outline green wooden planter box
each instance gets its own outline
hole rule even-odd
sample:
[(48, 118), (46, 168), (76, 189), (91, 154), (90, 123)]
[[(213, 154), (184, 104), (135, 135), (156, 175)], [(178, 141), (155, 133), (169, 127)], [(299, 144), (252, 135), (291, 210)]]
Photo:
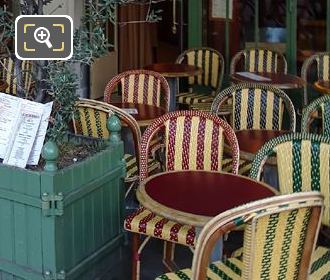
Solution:
[[(123, 142), (118, 141), (108, 145), (106, 149), (81, 162), (64, 169), (55, 171), (43, 171), (39, 172), (16, 168), (0, 164), (0, 279), (27, 279), (31, 280), (50, 279), (96, 279), (89, 273), (107, 259), (117, 259), (123, 240), (122, 226), (124, 193), (123, 184), (123, 178), (125, 174), (125, 167), (122, 160), (123, 156)], [(107, 262), (108, 270), (112, 263)]]

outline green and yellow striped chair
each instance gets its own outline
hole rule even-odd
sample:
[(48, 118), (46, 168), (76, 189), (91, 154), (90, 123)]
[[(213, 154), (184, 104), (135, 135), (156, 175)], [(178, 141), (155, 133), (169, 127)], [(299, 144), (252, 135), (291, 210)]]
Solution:
[(310, 132), (311, 126), (311, 125), (315, 119), (321, 119), (322, 123), (322, 134), (329, 137), (330, 135), (330, 96), (325, 95), (317, 99), (312, 102), (306, 107), (303, 109), (301, 125), (301, 131), (306, 133)]
[(330, 79), (330, 52), (320, 52), (322, 53), (318, 53), (311, 56), (305, 60), (302, 66), (301, 72), (301, 76), (303, 80), (307, 82), (306, 83), (304, 87), (304, 105), (306, 106), (308, 103), (308, 86), (309, 76), (312, 68), (315, 63), (316, 63), (317, 67), (317, 78), (318, 80), (322, 80), (329, 81)]
[[(15, 63), (13, 59), (9, 57), (0, 59), (0, 79), (5, 81), (8, 85), (7, 90), (6, 88), (5, 93), (16, 95), (17, 91), (17, 74), (15, 71), (14, 65)], [(33, 86), (34, 85), (33, 78), (33, 65), (30, 61), (24, 60), (21, 64), (20, 68), (22, 76), (23, 90), (26, 97), (32, 94)]]
[[(213, 279), (272, 280), (283, 279), (287, 280), (308, 279), (309, 270), (311, 261), (311, 255), (314, 249), (320, 225), (320, 220), (323, 208), (323, 196), (318, 192), (304, 193), (285, 195), (264, 199), (241, 206), (225, 212), (212, 219), (203, 229), (198, 239), (191, 269), (185, 269), (172, 273), (165, 274), (156, 278), (158, 280), (184, 280), (191, 279), (196, 280)], [(216, 241), (226, 233), (241, 225), (245, 225), (244, 243), (243, 247), (244, 253), (242, 259), (236, 258), (231, 258), (209, 264), (209, 260)]]
[(239, 52), (232, 58), (230, 66), (230, 74), (234, 74), (234, 73), (239, 71), (258, 72), (263, 73), (261, 72), (272, 73), (287, 73), (287, 62), (284, 56), (277, 52), (271, 50), (258, 48), (260, 49), (251, 48), (253, 49), (246, 49)]
[[(80, 99), (77, 103), (78, 113), (76, 117), (73, 121), (74, 132), (81, 135), (98, 138), (107, 139), (109, 138), (109, 132), (107, 128), (107, 120), (110, 114), (116, 114), (125, 125), (128, 126), (132, 133), (135, 147), (135, 156), (128, 154), (123, 155), (126, 163), (126, 175), (125, 182), (135, 184), (139, 178), (139, 160), (140, 156), (141, 134), (139, 126), (133, 117), (117, 107), (103, 102), (87, 99)], [(148, 169), (151, 174), (153, 174), (160, 170), (160, 163), (156, 160), (152, 158), (148, 158)]]
[[(284, 110), (285, 108), (289, 115), (290, 125), (289, 130), (294, 132), (296, 128), (296, 119), (294, 107), (289, 97), (281, 90), (269, 85), (244, 83), (239, 83), (241, 84), (234, 85), (220, 92), (215, 98), (212, 105), (211, 112), (216, 115), (218, 115), (221, 108), (226, 103), (228, 99), (232, 100), (231, 124), (234, 130), (254, 129), (281, 130)], [(240, 160), (239, 174), (248, 175), (252, 163), (249, 161)]]
[[(202, 73), (200, 75), (194, 76), (188, 78), (188, 83), (189, 91), (184, 93), (180, 92), (177, 96), (177, 103), (185, 104), (190, 106), (190, 110), (194, 106), (200, 103), (206, 103), (211, 104), (216, 92), (220, 90), (222, 83), (224, 71), (224, 59), (222, 55), (217, 51), (211, 48), (205, 47), (200, 48), (195, 48), (189, 49), (180, 54), (175, 63), (184, 63), (198, 67), (202, 69)], [(199, 88), (203, 90), (203, 91), (197, 89)]]
[[(323, 194), (325, 207), (322, 219), (322, 225), (330, 227), (330, 138), (325, 136), (313, 134), (301, 134), (296, 133), (282, 136), (272, 139), (263, 146), (256, 155), (251, 168), (250, 177), (260, 181), (263, 167), (268, 157), (276, 157), (278, 169), (279, 189), (282, 194), (286, 194), (298, 192), (315, 191), (319, 191)], [(313, 256), (312, 279), (330, 279), (330, 250), (320, 247)], [(314, 275), (322, 276), (319, 278)]]

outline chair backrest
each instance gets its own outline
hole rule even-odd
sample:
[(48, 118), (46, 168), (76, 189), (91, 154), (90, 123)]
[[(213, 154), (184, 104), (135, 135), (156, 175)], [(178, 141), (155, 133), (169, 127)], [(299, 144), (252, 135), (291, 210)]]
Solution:
[(211, 112), (216, 115), (220, 113), (221, 106), (225, 104), (228, 99), (232, 97), (232, 126), (234, 130), (249, 129), (259, 129), (280, 130), (282, 127), (283, 113), (285, 107), (289, 114), (290, 120), (290, 130), (294, 132), (296, 124), (296, 119), (294, 107), (289, 97), (281, 90), (270, 85), (246, 83), (239, 83), (241, 84), (234, 85), (224, 90), (217, 95), (214, 100), (211, 108)]
[(214, 91), (218, 91), (221, 87), (224, 73), (224, 59), (222, 55), (217, 51), (211, 48), (205, 47), (199, 48), (192, 48), (185, 51), (177, 57), (176, 63), (181, 63), (185, 62), (189, 65), (193, 65), (202, 69), (202, 74), (188, 78), (188, 86), (199, 85), (209, 87)]
[(276, 157), (278, 170), (279, 188), (282, 194), (306, 191), (319, 191), (325, 196), (325, 210), (322, 220), (323, 224), (330, 226), (330, 138), (323, 136), (314, 134), (298, 133), (281, 136), (273, 139), (268, 142), (259, 150), (254, 159), (250, 172), (250, 177), (257, 180), (260, 180), (263, 167), (268, 157)]
[(301, 70), (301, 76), (303, 80), (307, 82), (304, 88), (304, 105), (308, 105), (308, 97), (307, 92), (308, 78), (310, 71), (314, 63), (316, 63), (317, 67), (317, 79), (320, 80), (326, 80), (326, 81), (330, 80), (330, 52), (322, 52), (313, 55), (306, 59), (303, 64)]
[(122, 102), (153, 105), (159, 107), (163, 107), (168, 111), (169, 107), (170, 93), (169, 86), (166, 80), (163, 76), (156, 72), (145, 70), (130, 70), (117, 75), (108, 83), (105, 89), (104, 96), (104, 102), (110, 103), (112, 94), (119, 85), (121, 85)]
[[(5, 91), (5, 93), (16, 95), (17, 91), (17, 74), (14, 67), (15, 63), (13, 59), (9, 57), (4, 58), (0, 59), (0, 79), (5, 81), (8, 85), (8, 87)], [(30, 61), (24, 60), (21, 64), (20, 70), (21, 70), (23, 90), (26, 96), (30, 93), (33, 81), (33, 65)]]
[(141, 138), (141, 134), (139, 126), (134, 118), (130, 115), (124, 111), (110, 104), (103, 102), (94, 100), (86, 99), (79, 99), (76, 104), (77, 109), (78, 111), (77, 115), (73, 117), (73, 123), (74, 133), (82, 135), (96, 138), (109, 139), (109, 131), (107, 127), (107, 121), (109, 117), (114, 113), (124, 124), (128, 126), (132, 133), (135, 147), (135, 152), (138, 159), (140, 150)]
[(304, 132), (308, 133), (310, 129), (311, 123), (313, 122), (313, 118), (321, 117), (322, 121), (322, 134), (329, 137), (330, 135), (330, 96), (325, 95), (317, 99), (312, 102), (306, 107), (303, 109), (301, 125), (301, 131)]
[[(225, 234), (239, 225), (246, 224), (244, 236), (243, 255), (243, 268), (240, 272), (243, 280), (274, 279), (299, 280), (308, 279), (309, 270), (311, 261), (311, 255), (314, 249), (320, 226), (320, 218), (322, 214), (323, 206), (323, 196), (318, 192), (303, 193), (277, 196), (261, 200), (244, 205), (225, 212), (212, 219), (203, 229), (199, 236), (196, 247), (193, 260), (192, 272), (194, 280), (208, 279), (206, 276), (206, 271), (209, 264), (209, 258), (216, 241)], [(235, 270), (235, 264), (225, 260), (231, 269)], [(211, 264), (210, 267), (216, 269), (216, 266)]]
[(141, 168), (140, 179), (142, 180), (148, 176), (147, 161), (151, 142), (156, 135), (163, 134), (165, 149), (165, 167), (167, 171), (178, 170), (209, 170), (220, 171), (222, 167), (223, 146), (225, 138), (230, 148), (233, 160), (232, 163), (232, 172), (237, 174), (238, 170), (239, 150), (237, 140), (233, 130), (226, 122), (219, 118), (208, 113), (196, 111), (177, 111), (168, 113), (157, 119), (147, 128), (142, 137), (141, 144)]
[(258, 49), (252, 48), (254, 49), (246, 49), (239, 52), (232, 58), (230, 68), (230, 73), (233, 74), (237, 71), (237, 67), (243, 60), (243, 70), (250, 72), (257, 72), (276, 73), (280, 72), (287, 73), (287, 62), (284, 56), (280, 53), (271, 50), (265, 49)]

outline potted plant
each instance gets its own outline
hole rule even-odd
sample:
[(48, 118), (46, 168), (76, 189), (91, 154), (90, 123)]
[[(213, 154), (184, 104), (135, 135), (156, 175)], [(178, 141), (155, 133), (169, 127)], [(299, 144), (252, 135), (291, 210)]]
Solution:
[[(74, 33), (74, 48), (72, 60), (64, 61), (33, 61), (34, 94), (24, 93), (21, 68), (22, 62), (13, 55), (12, 44), (14, 33), (14, 17), (20, 14), (42, 14), (44, 5), (49, 4), (51, 0), (14, 1), (12, 14), (4, 7), (0, 7), (0, 44), (1, 56), (9, 56), (14, 60), (17, 86), (16, 96), (32, 99), (38, 102), (55, 101), (39, 167), (21, 169), (11, 166), (0, 164), (0, 219), (1, 223), (0, 244), (0, 273), (3, 277), (34, 280), (49, 279), (95, 279), (95, 273), (105, 262), (107, 270), (115, 266), (123, 239), (122, 227), (124, 192), (122, 184), (125, 173), (125, 166), (122, 160), (123, 154), (123, 144), (119, 137), (121, 127), (119, 119), (115, 116), (110, 117), (107, 124), (111, 137), (106, 141), (69, 136), (67, 132), (69, 124), (76, 112), (75, 105), (77, 98), (78, 78), (74, 68), (81, 64), (89, 65), (97, 58), (105, 54), (108, 48), (102, 26), (108, 20), (115, 21), (115, 5), (127, 2), (126, 0), (100, 0), (93, 6), (92, 1), (88, 1), (86, 12), (81, 25)], [(156, 13), (151, 11), (148, 20), (157, 20)], [(66, 161), (62, 164), (63, 150), (68, 152)], [(78, 145), (78, 156), (71, 151)], [(73, 163), (67, 167), (67, 161)], [(82, 150), (84, 155), (79, 159)]]

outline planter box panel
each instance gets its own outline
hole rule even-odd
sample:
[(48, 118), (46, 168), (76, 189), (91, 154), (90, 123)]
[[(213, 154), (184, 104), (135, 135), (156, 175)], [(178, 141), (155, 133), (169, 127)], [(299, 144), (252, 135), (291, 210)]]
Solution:
[[(103, 176), (120, 165), (122, 165), (123, 145), (111, 145), (107, 150), (102, 151), (90, 158), (59, 171), (54, 174), (43, 174), (41, 183), (43, 187), (48, 185), (55, 186), (54, 192), (60, 192), (65, 193), (74, 191), (81, 188), (81, 186), (87, 183), (96, 178)], [(43, 191), (47, 191), (45, 188)]]
[[(32, 171), (14, 167), (6, 165), (0, 164), (0, 173), (1, 183), (0, 190), (10, 190), (16, 193), (24, 194), (35, 197), (40, 197), (40, 173)], [(0, 196), (1, 198), (1, 193)]]
[(1, 225), (0, 236), (0, 279), (27, 280), (62, 279), (65, 271), (65, 279), (83, 279), (86, 271), (95, 268), (102, 259), (114, 254), (119, 248), (123, 240), (122, 225), (124, 206), (124, 191), (123, 180), (125, 173), (123, 160), (123, 143), (120, 142), (84, 161), (65, 169), (54, 172), (40, 172), (32, 171), (0, 165), (0, 175), (3, 180), (0, 181), (0, 221)]
[(64, 256), (58, 249), (59, 257), (59, 268), (62, 259), (63, 270), (67, 271), (71, 270), (76, 264), (82, 261), (96, 250), (100, 250), (114, 239), (122, 234), (122, 221), (121, 219), (123, 211), (123, 187), (122, 180), (118, 179), (121, 172), (118, 168), (116, 172), (116, 178), (102, 185), (97, 189), (78, 200), (65, 207), (65, 212), (63, 216), (58, 219), (56, 228), (65, 233), (65, 237), (63, 244)]
[(10, 201), (4, 199), (0, 199), (0, 221), (2, 229), (0, 232), (0, 266), (2, 270), (11, 269), (13, 272), (21, 270), (21, 273), (25, 274), (25, 271), (30, 271), (27, 273), (42, 271), (42, 266), (43, 262), (42, 258), (41, 241), (42, 238), (41, 233), (40, 218), (41, 214), (39, 209)]

